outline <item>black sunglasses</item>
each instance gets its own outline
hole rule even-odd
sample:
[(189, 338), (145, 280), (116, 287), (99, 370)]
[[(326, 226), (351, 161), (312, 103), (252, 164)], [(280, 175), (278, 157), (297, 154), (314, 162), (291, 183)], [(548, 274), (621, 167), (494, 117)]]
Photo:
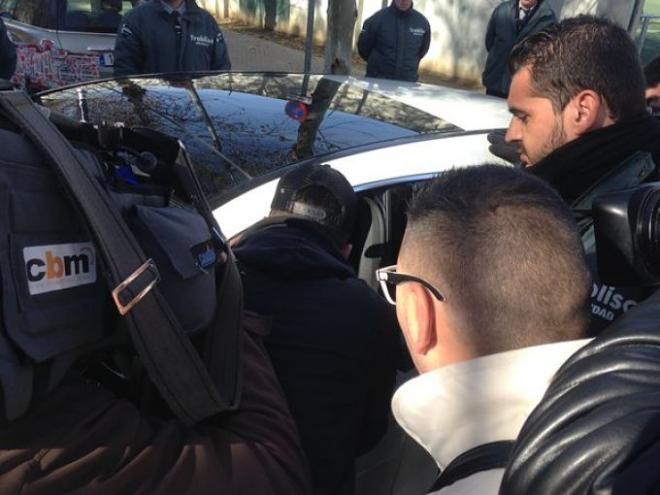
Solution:
[(430, 283), (416, 276), (396, 272), (397, 265), (390, 265), (376, 270), (376, 276), (385, 297), (388, 302), (394, 305), (396, 304), (396, 285), (407, 282), (415, 282), (424, 286), (438, 300), (442, 302), (446, 300), (444, 295)]

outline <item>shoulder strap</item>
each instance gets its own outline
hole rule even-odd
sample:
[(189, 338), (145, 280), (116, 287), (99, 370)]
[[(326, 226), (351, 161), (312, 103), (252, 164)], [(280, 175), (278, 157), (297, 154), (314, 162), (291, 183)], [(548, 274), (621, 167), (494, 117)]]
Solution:
[(450, 462), (448, 466), (442, 471), (431, 488), (430, 492), (436, 491), (479, 472), (500, 468), (504, 469), (507, 465), (514, 443), (513, 439), (506, 441), (498, 441), (480, 445), (469, 450), (463, 453)]
[(150, 378), (174, 413), (187, 424), (193, 424), (229, 408), (222, 399), (198, 353), (174, 316), (168, 304), (156, 286), (159, 280), (158, 270), (152, 260), (146, 258), (140, 246), (101, 186), (81, 161), (81, 157), (48, 119), (36, 107), (26, 95), (19, 91), (0, 92), (0, 107), (20, 128), (51, 164), (83, 217), (105, 261), (106, 275), (118, 310), (123, 316), (134, 346)]

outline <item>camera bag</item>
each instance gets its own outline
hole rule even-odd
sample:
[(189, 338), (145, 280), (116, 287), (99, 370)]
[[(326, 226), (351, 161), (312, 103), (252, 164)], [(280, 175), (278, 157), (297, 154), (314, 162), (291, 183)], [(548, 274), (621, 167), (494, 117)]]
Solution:
[[(54, 388), (79, 357), (122, 340), (125, 334), (148, 377), (174, 415), (189, 425), (236, 407), (240, 396), (240, 316), (242, 309), (242, 292), (235, 262), (208, 205), (183, 146), (172, 138), (145, 129), (139, 135), (122, 128), (98, 134), (98, 145), (112, 148), (132, 136), (131, 144), (144, 143), (158, 156), (159, 173), (135, 175), (131, 170), (101, 161), (96, 149), (75, 148), (25, 94), (17, 91), (0, 92), (0, 113), (10, 124), (0, 131), (4, 151), (0, 158), (0, 410), (5, 421), (22, 416), (34, 402)], [(192, 336), (203, 343), (194, 346)], [(169, 150), (167, 157), (160, 148)]]

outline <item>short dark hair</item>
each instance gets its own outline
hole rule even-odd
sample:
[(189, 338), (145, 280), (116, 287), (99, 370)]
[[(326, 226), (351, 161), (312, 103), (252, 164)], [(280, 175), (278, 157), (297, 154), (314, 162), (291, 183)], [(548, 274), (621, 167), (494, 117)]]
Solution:
[(550, 99), (557, 111), (563, 110), (570, 100), (581, 91), (588, 89), (595, 91), (604, 98), (614, 119), (620, 122), (633, 119), (645, 113), (644, 80), (640, 59), (634, 42), (622, 27), (604, 18), (584, 15), (573, 18), (568, 18), (525, 39), (514, 47), (509, 58), (509, 69), (512, 74), (525, 67), (531, 68), (534, 94)]
[(660, 56), (658, 56), (655, 58), (644, 67), (644, 74), (647, 88), (651, 88), (656, 86), (656, 85), (660, 84)]
[(460, 334), (481, 355), (551, 342), (581, 338), (586, 335), (589, 318), (588, 301), (591, 284), (580, 237), (571, 211), (555, 191), (543, 181), (526, 171), (504, 166), (487, 164), (479, 166), (449, 170), (414, 196), (408, 211), (408, 223), (401, 254), (412, 263), (417, 275), (426, 278), (444, 292), (447, 302), (458, 317)]

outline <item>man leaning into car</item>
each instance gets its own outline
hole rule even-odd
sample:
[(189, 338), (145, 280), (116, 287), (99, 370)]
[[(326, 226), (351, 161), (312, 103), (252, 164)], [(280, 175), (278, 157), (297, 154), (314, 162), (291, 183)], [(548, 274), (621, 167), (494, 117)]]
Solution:
[(142, 3), (124, 16), (117, 35), (114, 54), (114, 76), (126, 76), (140, 74), (217, 70), (229, 70), (231, 65), (227, 48), (223, 35), (213, 17), (192, 0), (155, 0)]
[[(376, 272), (391, 302), (395, 302), (398, 318), (413, 360), (421, 375), (400, 386), (391, 403), (397, 422), (432, 455), (442, 470), (460, 455), (484, 444), (515, 439), (527, 416), (542, 397), (554, 373), (571, 354), (587, 343), (588, 301), (590, 281), (579, 236), (569, 208), (549, 185), (521, 170), (498, 165), (486, 165), (448, 171), (416, 195), (409, 208), (407, 226), (396, 266), (381, 269)], [(499, 466), (483, 466), (470, 476), (456, 476), (452, 485), (442, 474), (432, 489), (444, 494), (497, 494), (507, 457)]]
[(580, 223), (588, 260), (594, 279), (591, 304), (593, 318), (591, 331), (596, 333), (648, 295), (643, 289), (635, 287), (609, 287), (598, 279), (590, 213), (592, 197), (609, 191), (634, 186), (657, 177), (657, 165), (660, 161), (660, 121), (652, 118), (646, 110), (644, 76), (635, 43), (624, 29), (608, 20), (588, 15), (563, 20), (558, 26), (549, 28), (527, 38), (514, 48), (509, 63), (513, 77), (507, 103), (513, 116), (505, 139), (519, 147), (521, 160), (529, 171), (549, 182), (573, 208)]
[(300, 432), (303, 446), (310, 462), (315, 495), (345, 495), (353, 493), (355, 482), (355, 458), (373, 447), (386, 430), (399, 348), (399, 333), (393, 309), (373, 290), (358, 278), (347, 259), (352, 247), (350, 241), (356, 222), (358, 199), (346, 177), (328, 165), (304, 164), (287, 173), (278, 183), (270, 216), (255, 225), (242, 235), (235, 252), (243, 276), (245, 307), (272, 318), (271, 334), (264, 341)]

